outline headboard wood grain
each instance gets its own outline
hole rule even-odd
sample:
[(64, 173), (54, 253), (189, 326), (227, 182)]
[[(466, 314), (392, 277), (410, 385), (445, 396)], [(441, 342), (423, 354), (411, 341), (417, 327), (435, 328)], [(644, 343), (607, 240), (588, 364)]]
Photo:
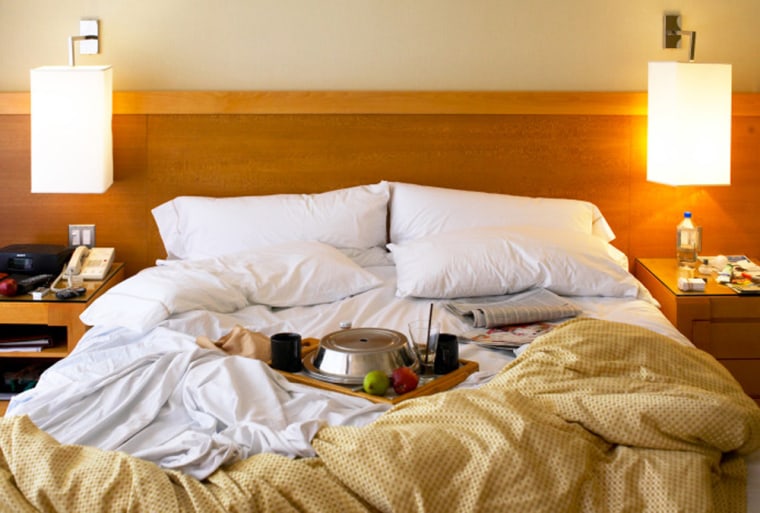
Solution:
[(645, 96), (640, 93), (294, 92), (116, 92), (115, 97), (114, 136), (115, 184), (103, 195), (30, 194), (28, 97), (21, 93), (0, 93), (0, 169), (5, 197), (0, 202), (0, 245), (24, 242), (64, 243), (68, 223), (96, 223), (97, 245), (117, 247), (117, 258), (126, 262), (129, 275), (165, 255), (149, 209), (178, 195), (224, 196), (297, 192), (308, 193), (385, 180), (524, 195), (579, 198), (597, 203), (618, 236), (614, 244), (630, 256), (670, 256), (673, 252), (674, 230), (683, 210), (691, 209), (705, 230), (704, 253), (748, 253), (760, 256), (760, 225), (752, 216), (760, 189), (760, 108), (759, 95), (745, 94), (734, 96), (732, 186), (671, 188), (645, 181), (646, 131)]

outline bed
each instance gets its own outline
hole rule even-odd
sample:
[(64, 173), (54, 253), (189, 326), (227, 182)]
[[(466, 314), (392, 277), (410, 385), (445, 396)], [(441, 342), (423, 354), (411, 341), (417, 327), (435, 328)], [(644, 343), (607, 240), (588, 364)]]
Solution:
[[(627, 257), (611, 244), (615, 236), (600, 209), (587, 201), (481, 193), (397, 182), (383, 182), (319, 193), (234, 197), (177, 197), (152, 209), (167, 257), (109, 290), (81, 316), (91, 328), (71, 355), (47, 370), (37, 387), (14, 398), (0, 424), (0, 495), (12, 511), (744, 511), (760, 507), (760, 410), (720, 364), (691, 345), (664, 317), (646, 289), (629, 273)], [(478, 370), (453, 389), (391, 405), (289, 381), (263, 360), (200, 347), (199, 336), (218, 341), (237, 328), (265, 336), (284, 331), (319, 339), (350, 322), (353, 327), (380, 327), (405, 332), (408, 321), (426, 316), (431, 306), (444, 331), (459, 334), (472, 329), (469, 321), (448, 311), (446, 304), (464, 298), (475, 300), (542, 289), (571, 301), (582, 313), (570, 319), (555, 319), (553, 329), (517, 351), (496, 350), (462, 340), (459, 357), (478, 363)]]

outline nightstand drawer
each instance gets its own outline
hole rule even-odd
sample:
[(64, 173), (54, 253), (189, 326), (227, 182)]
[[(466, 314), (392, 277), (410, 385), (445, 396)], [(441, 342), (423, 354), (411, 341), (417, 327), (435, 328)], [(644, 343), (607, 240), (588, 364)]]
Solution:
[(635, 275), (660, 304), (663, 314), (688, 338), (699, 348), (708, 352), (730, 371), (746, 392), (760, 405), (760, 295), (740, 295), (711, 277), (705, 282), (705, 291), (681, 291), (677, 285), (679, 273), (677, 261), (673, 258), (640, 258), (635, 261)]
[(756, 319), (760, 318), (760, 297), (750, 297), (748, 296), (740, 297), (730, 296), (732, 297), (715, 298), (711, 299), (711, 314), (713, 318), (722, 319)]
[(754, 398), (760, 397), (760, 359), (756, 360), (749, 360), (745, 359), (739, 360), (732, 360), (720, 360), (721, 364), (726, 367), (729, 371), (741, 385), (746, 394)]
[[(730, 321), (724, 322), (713, 320), (692, 321), (693, 337), (692, 341), (695, 345), (707, 351), (718, 359), (730, 358), (740, 358), (757, 359), (760, 363), (760, 320)], [(756, 369), (756, 373), (760, 374), (760, 367)]]

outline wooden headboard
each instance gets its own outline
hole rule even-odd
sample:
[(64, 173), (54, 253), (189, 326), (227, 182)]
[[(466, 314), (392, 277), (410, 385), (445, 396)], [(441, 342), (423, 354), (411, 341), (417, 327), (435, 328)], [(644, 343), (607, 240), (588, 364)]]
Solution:
[(673, 188), (646, 182), (646, 94), (638, 93), (438, 92), (115, 92), (114, 99), (115, 184), (103, 195), (30, 194), (29, 98), (27, 93), (0, 93), (0, 172), (3, 195), (0, 205), (0, 245), (15, 243), (65, 243), (68, 223), (96, 223), (97, 246), (116, 246), (118, 260), (126, 262), (129, 275), (166, 255), (149, 210), (178, 195), (230, 196), (298, 192), (309, 193), (386, 180), (513, 194), (584, 199), (597, 203), (618, 236), (613, 243), (631, 257), (673, 255), (674, 229), (684, 210), (691, 210), (704, 229), (704, 254), (744, 252), (760, 256), (760, 224), (753, 215), (760, 192), (760, 94), (734, 94), (732, 186)]

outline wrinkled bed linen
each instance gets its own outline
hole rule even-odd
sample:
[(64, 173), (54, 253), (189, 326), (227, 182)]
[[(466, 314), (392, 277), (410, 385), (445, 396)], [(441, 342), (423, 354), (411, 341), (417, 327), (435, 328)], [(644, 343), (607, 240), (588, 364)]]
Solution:
[[(49, 368), (36, 388), (17, 396), (9, 405), (7, 415), (28, 414), (34, 422), (62, 443), (90, 445), (109, 450), (120, 450), (201, 478), (221, 465), (264, 450), (293, 457), (313, 454), (310, 440), (322, 424), (359, 424), (372, 421), (386, 406), (373, 406), (366, 400), (288, 383), (259, 363), (197, 348), (195, 337), (221, 338), (239, 324), (266, 335), (288, 330), (319, 338), (337, 329), (341, 321), (352, 321), (355, 327), (384, 327), (406, 332), (407, 321), (428, 316), (430, 301), (395, 297), (395, 275), (393, 266), (367, 268), (384, 282), (382, 286), (336, 303), (276, 310), (259, 304), (228, 313), (197, 309), (172, 316), (146, 335), (123, 328), (95, 327), (88, 331), (70, 356)], [(588, 315), (644, 325), (688, 344), (653, 305), (641, 300), (609, 298), (572, 298)], [(479, 362), (480, 370), (461, 386), (471, 387), (487, 380), (515, 358), (512, 353), (484, 349), (474, 345), (461, 345), (459, 357)], [(444, 331), (460, 333), (470, 328), (468, 324), (446, 311), (440, 301), (435, 311)]]
[(292, 384), (261, 361), (242, 357), (230, 357), (219, 352), (197, 348), (194, 338), (158, 327), (146, 336), (129, 341), (121, 330), (105, 330), (90, 341), (96, 349), (79, 353), (65, 360), (47, 375), (32, 397), (19, 397), (11, 414), (28, 413), (38, 426), (61, 441), (121, 451), (182, 471), (201, 479), (223, 464), (261, 452), (303, 457), (315, 455), (309, 441), (322, 425), (363, 424), (373, 419), (388, 407), (338, 393), (326, 394), (304, 385)]
[(636, 511), (743, 512), (745, 468), (742, 456), (760, 448), (760, 410), (723, 367), (707, 354), (633, 325), (583, 319), (569, 322), (541, 338), (489, 383), (475, 390), (457, 390), (406, 401), (364, 427), (338, 426), (321, 428), (313, 442), (319, 458), (291, 459), (271, 454), (259, 454), (219, 469), (202, 482), (122, 453), (59, 444), (22, 416), (0, 419), (0, 498), (15, 511), (55, 510), (61, 512), (133, 511), (138, 512), (294, 511), (391, 512), (422, 511), (528, 511), (535, 512)]

